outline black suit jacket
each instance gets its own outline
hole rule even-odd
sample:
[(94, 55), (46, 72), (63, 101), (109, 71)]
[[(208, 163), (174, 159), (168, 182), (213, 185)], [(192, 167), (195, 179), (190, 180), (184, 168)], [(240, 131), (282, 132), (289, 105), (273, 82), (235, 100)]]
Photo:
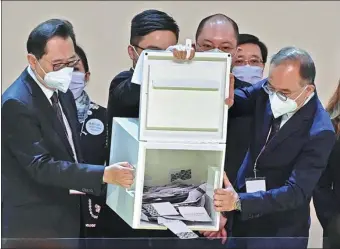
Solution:
[[(3, 237), (12, 238), (74, 238), (79, 237), (80, 229), (80, 195), (69, 195), (69, 188), (98, 196), (101, 192), (104, 167), (79, 163), (75, 163), (70, 146), (61, 124), (50, 103), (39, 86), (25, 70), (13, 84), (6, 90), (2, 96), (2, 191), (4, 206), (4, 216), (6, 216), (6, 229), (3, 233)], [(81, 161), (78, 127), (76, 108), (72, 94), (69, 90), (66, 94), (59, 92), (59, 99), (72, 131), (75, 148), (79, 161)]]
[[(252, 116), (245, 116), (233, 117), (229, 115), (228, 122), (227, 139), (226, 143), (225, 170), (228, 175), (229, 180), (233, 183), (236, 179), (237, 173), (243, 161), (249, 146), (250, 138), (251, 134), (252, 120)], [(242, 81), (235, 77), (234, 89), (239, 89), (251, 86), (251, 84), (246, 82)]]

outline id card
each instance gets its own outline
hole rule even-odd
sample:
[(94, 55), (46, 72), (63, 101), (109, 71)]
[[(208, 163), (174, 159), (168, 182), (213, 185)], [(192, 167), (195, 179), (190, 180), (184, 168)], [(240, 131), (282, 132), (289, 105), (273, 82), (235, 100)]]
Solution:
[(247, 178), (246, 181), (246, 192), (248, 193), (252, 193), (260, 191), (266, 191), (266, 184), (265, 177), (259, 177), (255, 178)]

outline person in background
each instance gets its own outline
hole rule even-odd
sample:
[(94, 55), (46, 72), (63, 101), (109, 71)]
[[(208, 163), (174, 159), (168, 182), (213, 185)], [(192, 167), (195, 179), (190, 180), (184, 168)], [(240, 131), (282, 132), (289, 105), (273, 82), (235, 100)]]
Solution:
[[(83, 155), (83, 158), (86, 163), (100, 165), (104, 167), (107, 154), (107, 131), (106, 110), (107, 109), (91, 101), (89, 95), (84, 90), (90, 79), (90, 72), (87, 57), (83, 49), (79, 45), (75, 45), (75, 52), (80, 60), (75, 66), (72, 75), (72, 79), (69, 88), (73, 94), (76, 103), (78, 120), (80, 124), (78, 133), (80, 134), (80, 144)], [(101, 207), (105, 204), (105, 197), (87, 196), (82, 196), (82, 207), (84, 219), (84, 237), (99, 237), (99, 232), (95, 227)]]
[(130, 44), (128, 46), (128, 52), (129, 56), (132, 61), (132, 66), (130, 70), (119, 73), (112, 81), (110, 85), (108, 102), (107, 106), (109, 137), (111, 133), (112, 119), (114, 117), (126, 117), (137, 118), (139, 114), (140, 85), (135, 84), (131, 82), (133, 71), (139, 57), (143, 50), (147, 49), (156, 50), (165, 50), (169, 47), (177, 44), (179, 36), (179, 28), (175, 20), (165, 12), (151, 9), (152, 10), (146, 10), (138, 14), (132, 19), (131, 24)]
[(232, 72), (235, 77), (241, 80), (249, 83), (254, 84), (258, 82), (263, 79), (263, 72), (265, 65), (267, 61), (268, 50), (265, 44), (259, 40), (259, 38), (253, 35), (249, 34), (240, 34), (238, 41), (238, 47), (237, 54), (234, 58)]
[[(234, 104), (230, 109), (230, 115), (252, 115), (254, 122), (249, 150), (238, 173), (235, 189), (225, 173), (224, 178), (224, 189), (215, 190), (214, 199), (215, 210), (231, 217), (232, 229), (231, 237), (242, 237), (246, 240), (230, 240), (229, 247), (234, 248), (282, 248), (282, 241), (285, 248), (307, 248), (310, 224), (310, 202), (315, 188), (327, 164), (328, 159), (335, 142), (335, 132), (329, 116), (323, 107), (316, 93), (314, 83), (316, 71), (314, 61), (306, 51), (293, 47), (287, 47), (282, 49), (271, 59), (269, 77), (247, 88), (236, 89), (234, 95)], [(204, 236), (210, 236), (214, 233), (208, 232)]]
[[(232, 61), (234, 61), (238, 54), (237, 45), (238, 47), (239, 31), (237, 23), (229, 17), (223, 14), (214, 14), (203, 19), (199, 24), (195, 35), (196, 41), (196, 52), (221, 52), (230, 53), (232, 56)], [(241, 165), (248, 148), (250, 137), (251, 117), (246, 117), (233, 117), (228, 119), (227, 146), (225, 164), (225, 170), (228, 174), (230, 180), (234, 183), (238, 170)], [(243, 81), (238, 78), (234, 78), (234, 85), (235, 89), (251, 86), (251, 83)]]
[[(337, 236), (340, 236), (340, 232), (335, 233), (336, 222), (331, 223), (332, 220), (339, 220), (340, 211), (340, 79), (335, 92), (331, 98), (327, 107), (327, 111), (329, 112), (337, 137), (336, 143), (330, 155), (327, 167), (314, 191), (313, 200), (317, 216), (324, 230), (324, 248), (328, 248), (327, 237), (332, 235), (327, 234), (329, 233), (333, 234), (333, 238), (329, 238), (334, 241)], [(339, 245), (339, 238), (337, 244)], [(337, 225), (338, 229), (339, 225)]]
[[(76, 40), (73, 28), (69, 23), (59, 19), (50, 19), (40, 24), (32, 30), (27, 39), (27, 66), (20, 75), (6, 90), (2, 96), (1, 118), (2, 122), (1, 171), (2, 182), (3, 210), (6, 217), (7, 228), (1, 235), (6, 238), (18, 238), (22, 240), (28, 238), (80, 238), (80, 192), (99, 196), (104, 193), (106, 183), (119, 185), (127, 189), (133, 184), (133, 167), (127, 163), (119, 163), (104, 167), (100, 165), (86, 164), (82, 158), (77, 116), (77, 111), (73, 95), (69, 89), (73, 71), (79, 60), (75, 51)], [(73, 246), (78, 247), (78, 241), (74, 240)], [(55, 243), (63, 243), (60, 239)], [(18, 248), (14, 245), (8, 247)]]
[[(110, 148), (112, 127), (112, 121), (113, 117), (122, 117), (139, 118), (140, 85), (131, 83), (133, 72), (139, 57), (143, 50), (157, 50), (164, 51), (177, 44), (179, 36), (179, 27), (173, 18), (164, 12), (156, 10), (146, 10), (133, 17), (131, 24), (131, 30), (130, 43), (128, 47), (128, 53), (132, 61), (132, 67), (129, 71), (125, 71), (117, 75), (112, 81), (110, 86), (107, 110), (108, 126), (108, 148)], [(137, 238), (160, 237), (172, 237), (175, 235), (168, 230), (162, 231), (134, 230), (128, 225), (105, 204), (102, 210), (98, 223), (97, 229), (101, 231), (102, 236), (116, 238), (129, 238), (133, 237)], [(186, 51), (177, 51), (175, 47), (173, 53), (175, 58), (180, 59), (186, 57)]]

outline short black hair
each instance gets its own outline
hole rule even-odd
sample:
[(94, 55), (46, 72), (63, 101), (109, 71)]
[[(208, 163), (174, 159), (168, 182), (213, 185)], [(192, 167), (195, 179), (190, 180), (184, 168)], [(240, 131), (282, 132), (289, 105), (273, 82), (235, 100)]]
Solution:
[(163, 30), (166, 31), (170, 31), (174, 33), (178, 42), (179, 35), (179, 28), (175, 20), (170, 16), (166, 13), (158, 10), (150, 9), (151, 10), (146, 10), (138, 14), (132, 19), (131, 24), (130, 45), (137, 45), (141, 41), (143, 37), (151, 33), (151, 32)]
[(259, 46), (261, 52), (263, 63), (266, 63), (267, 61), (268, 51), (267, 47), (264, 43), (259, 40), (259, 38), (253, 35), (249, 34), (239, 34), (238, 45), (247, 44), (254, 44), (258, 46)]
[(199, 36), (201, 33), (203, 29), (205, 24), (211, 19), (215, 17), (220, 17), (225, 19), (232, 24), (235, 33), (236, 39), (237, 40), (238, 40), (239, 32), (239, 28), (236, 22), (231, 18), (223, 14), (219, 13), (218, 14), (214, 14), (207, 17), (201, 20), (201, 21), (198, 26), (195, 37), (197, 42)]
[(75, 47), (75, 51), (78, 56), (80, 59), (83, 65), (84, 66), (85, 72), (89, 72), (89, 66), (86, 54), (82, 48), (77, 44)]
[(73, 40), (74, 45), (76, 45), (76, 40), (75, 35), (72, 24), (68, 21), (60, 19), (50, 19), (40, 24), (35, 28), (31, 32), (28, 38), (27, 43), (27, 52), (34, 55), (39, 60), (46, 52), (46, 45), (49, 40), (54, 37), (61, 37), (65, 39), (69, 37)]

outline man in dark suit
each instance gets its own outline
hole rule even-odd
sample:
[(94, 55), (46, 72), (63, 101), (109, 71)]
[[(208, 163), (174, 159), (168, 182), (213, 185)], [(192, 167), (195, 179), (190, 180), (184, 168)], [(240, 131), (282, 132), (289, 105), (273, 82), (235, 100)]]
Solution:
[[(131, 82), (134, 69), (140, 54), (146, 49), (157, 50), (165, 50), (169, 47), (177, 44), (179, 35), (179, 27), (173, 18), (166, 13), (158, 10), (150, 9), (137, 14), (131, 21), (131, 29), (130, 44), (128, 48), (129, 57), (131, 58), (133, 66), (130, 70), (122, 72), (115, 76), (110, 85), (107, 110), (108, 128), (108, 149), (111, 145), (112, 119), (115, 117), (124, 117), (139, 118), (140, 86)], [(108, 207), (108, 206), (104, 205), (98, 220), (97, 229), (101, 231), (102, 235), (106, 237), (122, 238), (137, 237), (170, 237), (174, 235), (168, 231), (134, 230), (128, 225), (115, 213)]]
[[(239, 29), (237, 23), (229, 17), (223, 14), (214, 14), (203, 19), (199, 24), (196, 33), (196, 51), (200, 52), (209, 51), (231, 53), (234, 62), (237, 55), (237, 50), (239, 34)], [(225, 163), (225, 169), (231, 181), (234, 182), (238, 171), (241, 165), (248, 148), (250, 139), (251, 117), (243, 116), (241, 117), (229, 117), (228, 121), (227, 144)], [(238, 89), (252, 85), (235, 77), (234, 88)]]
[(57, 19), (52, 19), (38, 25), (30, 34), (27, 43), (28, 61), (29, 65), (7, 90), (2, 94), (2, 191), (7, 228), (1, 235), (6, 238), (77, 238), (80, 234), (80, 196), (74, 193), (83, 193), (97, 195), (101, 195), (103, 183), (118, 184), (124, 187), (129, 187), (133, 181), (132, 171), (128, 163), (117, 164), (108, 166), (83, 164), (80, 150), (77, 114), (76, 108), (72, 93), (68, 89), (71, 80), (73, 68), (79, 61), (74, 50), (75, 38), (72, 26), (67, 22)]
[[(245, 248), (282, 248), (282, 242), (285, 248), (307, 248), (310, 223), (310, 213), (309, 206), (313, 190), (327, 164), (328, 158), (335, 142), (334, 130), (328, 114), (322, 106), (315, 91), (315, 68), (313, 60), (307, 52), (294, 47), (282, 48), (272, 59), (270, 67), (269, 78), (247, 88), (235, 90), (234, 100), (235, 104), (230, 110), (230, 115), (252, 115), (254, 124), (249, 149), (237, 176), (236, 192), (225, 174), (225, 189), (216, 190), (214, 198), (215, 210), (223, 212), (232, 212), (224, 215), (234, 215), (229, 221), (232, 226), (232, 237), (259, 237), (268, 239), (249, 239), (237, 241), (236, 245), (230, 239), (230, 247)], [(280, 242), (280, 238), (289, 237), (286, 241)], [(205, 233), (206, 236), (215, 234)]]

